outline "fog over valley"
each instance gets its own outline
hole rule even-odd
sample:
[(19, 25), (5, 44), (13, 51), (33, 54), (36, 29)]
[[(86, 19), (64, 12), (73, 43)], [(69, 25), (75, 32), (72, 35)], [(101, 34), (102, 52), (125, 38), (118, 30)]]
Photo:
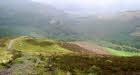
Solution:
[(89, 14), (93, 13), (91, 14), (95, 13), (93, 14), (97, 13), (95, 14), (100, 13), (112, 13), (125, 11), (129, 11), (132, 10), (130, 11), (139, 10), (140, 8), (140, 4), (139, 6), (140, 1), (138, 0), (66, 0), (68, 1), (64, 0), (58, 0), (60, 1), (56, 0), (33, 0), (31, 1), (39, 2), (45, 4), (49, 4), (57, 8), (65, 11), (66, 12), (73, 13), (71, 12), (75, 13), (79, 13), (78, 14), (82, 13), (86, 14), (90, 13)]

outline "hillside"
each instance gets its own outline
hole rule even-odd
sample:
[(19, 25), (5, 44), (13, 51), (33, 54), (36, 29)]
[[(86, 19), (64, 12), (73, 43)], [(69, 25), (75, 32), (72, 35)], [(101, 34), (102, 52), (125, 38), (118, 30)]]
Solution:
[[(34, 74), (41, 75), (39, 74), (56, 75), (75, 74), (90, 74), (92, 75), (93, 73), (99, 75), (97, 74), (102, 74), (106, 75), (111, 74), (117, 75), (117, 74), (121, 75), (128, 74), (126, 75), (136, 74), (140, 71), (139, 64), (140, 63), (139, 56), (128, 57), (114, 56), (102, 53), (103, 54), (98, 54), (98, 49), (97, 52), (93, 52), (89, 51), (91, 49), (89, 48), (88, 50), (84, 48), (81, 46), (71, 43), (64, 42), (46, 39), (39, 39), (31, 37), (25, 36), (19, 36), (17, 37), (12, 37), (0, 38), (1, 43), (0, 44), (0, 55), (1, 59), (0, 64), (0, 73), (1, 75), (10, 74), (19, 75), (23, 74), (25, 75), (30, 74)], [(96, 45), (95, 46), (97, 46), (94, 48), (102, 49), (102, 48)], [(12, 41), (12, 44), (9, 48), (9, 46)], [(89, 43), (84, 43), (83, 41), (83, 44), (87, 44)], [(99, 52), (101, 51), (103, 50), (99, 50)]]
[[(10, 74), (14, 74), (19, 75), (20, 71), (23, 75), (24, 74), (23, 72), (24, 70), (25, 74), (30, 72), (23, 69), (31, 70), (31, 74), (35, 72), (32, 72), (33, 69), (35, 67), (39, 65), (37, 64), (41, 64), (39, 63), (44, 61), (41, 60), (43, 59), (42, 56), (46, 56), (47, 54), (47, 58), (45, 58), (46, 60), (49, 56), (50, 57), (53, 55), (59, 55), (75, 53), (85, 51), (80, 46), (69, 43), (62, 42), (53, 40), (43, 39), (39, 39), (31, 37), (23, 36), (21, 36), (16, 37), (12, 37), (0, 38), (1, 43), (0, 44), (0, 58), (1, 56), (0, 65), (0, 75)], [(29, 68), (32, 68), (32, 69), (27, 69)], [(38, 74), (37, 71), (36, 73)], [(35, 64), (36, 66), (34, 66)]]
[[(0, 46), (1, 54), (0, 54), (3, 60), (1, 60), (1, 64), (4, 60), (4, 62), (9, 61), (12, 57), (11, 51), (12, 52), (14, 51), (21, 52), (24, 54), (34, 55), (38, 55), (44, 53), (65, 53), (80, 52), (82, 49), (84, 52), (84, 48), (83, 50), (80, 46), (76, 45), (75, 47), (75, 44), (73, 49), (73, 44), (69, 43), (61, 42), (52, 40), (44, 39), (38, 39), (31, 37), (24, 36), (22, 37), (11, 37), (1, 38), (0, 41), (1, 41)], [(67, 45), (65, 46), (62, 45)], [(69, 47), (70, 46), (72, 47)]]

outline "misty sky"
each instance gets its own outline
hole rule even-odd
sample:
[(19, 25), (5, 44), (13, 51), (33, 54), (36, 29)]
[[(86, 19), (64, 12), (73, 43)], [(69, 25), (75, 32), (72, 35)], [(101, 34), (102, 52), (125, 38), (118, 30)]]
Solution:
[(67, 11), (77, 11), (81, 12), (81, 11), (85, 12), (83, 11), (94, 12), (92, 11), (97, 12), (111, 12), (122, 11), (126, 11), (130, 10), (128, 11), (135, 10), (140, 10), (140, 0), (34, 0), (32, 1), (42, 2), (40, 3), (45, 3), (55, 6), (57, 8)]

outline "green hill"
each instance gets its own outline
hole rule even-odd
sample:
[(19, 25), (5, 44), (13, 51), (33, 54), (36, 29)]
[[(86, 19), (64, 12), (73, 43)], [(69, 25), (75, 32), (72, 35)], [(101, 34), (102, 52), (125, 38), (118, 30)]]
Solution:
[[(57, 41), (45, 39), (37, 39), (37, 38), (22, 36), (24, 37), (12, 37), (0, 38), (0, 48), (1, 52), (0, 56), (3, 57), (1, 61), (2, 64), (3, 60), (7, 61), (11, 59), (12, 57), (12, 53), (13, 51), (17, 51), (21, 52), (26, 55), (35, 55), (54, 53), (60, 54), (58, 53), (65, 53), (63, 54), (68, 53), (79, 52), (81, 52), (79, 51), (83, 49), (81, 48), (78, 46), (77, 46), (73, 48), (73, 44), (69, 43), (68, 43)], [(11, 43), (11, 46), (9, 50), (8, 47), (10, 46)], [(67, 48), (66, 44), (67, 45), (69, 46)], [(64, 44), (65, 46), (63, 46)]]

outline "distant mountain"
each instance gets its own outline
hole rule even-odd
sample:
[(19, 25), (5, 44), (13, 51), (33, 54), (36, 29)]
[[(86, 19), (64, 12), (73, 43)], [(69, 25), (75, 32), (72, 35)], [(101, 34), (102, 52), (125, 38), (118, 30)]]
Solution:
[(62, 11), (58, 10), (55, 8), (49, 5), (44, 5), (39, 3), (33, 2), (30, 0), (5, 0), (0, 2), (0, 36), (18, 35), (27, 35), (37, 37), (46, 37), (50, 38), (54, 35), (60, 37), (57, 35), (61, 33), (62, 35), (71, 34), (71, 31), (69, 27), (66, 26), (71, 25), (73, 25), (70, 21), (66, 14)]

